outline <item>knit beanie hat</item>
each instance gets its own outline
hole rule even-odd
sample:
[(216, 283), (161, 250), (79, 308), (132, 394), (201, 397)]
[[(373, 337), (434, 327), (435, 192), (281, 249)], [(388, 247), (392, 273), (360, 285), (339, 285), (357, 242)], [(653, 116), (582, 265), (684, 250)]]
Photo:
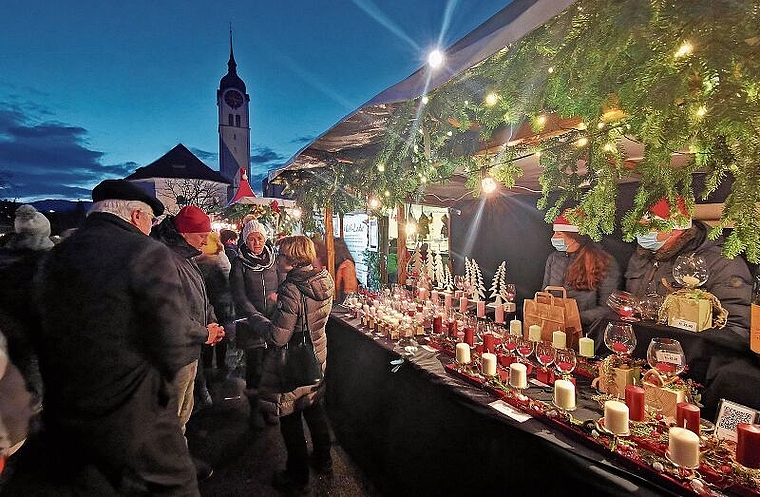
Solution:
[(680, 195), (676, 200), (676, 205), (677, 211), (674, 216), (671, 216), (671, 206), (667, 198), (663, 198), (648, 208), (649, 215), (653, 218), (662, 221), (669, 220), (673, 220), (674, 224), (672, 229), (684, 230), (689, 229), (692, 225), (692, 220), (688, 213), (685, 201)]
[(177, 232), (186, 234), (191, 233), (208, 233), (212, 231), (211, 227), (210, 218), (199, 208), (193, 205), (189, 205), (182, 208), (174, 218), (173, 220)]
[(51, 229), (49, 220), (32, 205), (25, 204), (19, 207), (15, 212), (14, 230), (19, 235), (20, 241), (23, 240), (23, 245), (27, 248), (35, 250), (44, 250), (52, 248), (54, 244), (50, 238)]
[(579, 228), (575, 225), (570, 222), (565, 216), (572, 209), (567, 209), (554, 220), (553, 225), (553, 230), (559, 232), (579, 232)]
[(257, 232), (263, 235), (265, 240), (269, 238), (269, 234), (267, 228), (261, 223), (255, 220), (251, 220), (246, 223), (243, 228), (242, 233), (242, 240), (247, 240), (248, 236), (252, 233)]

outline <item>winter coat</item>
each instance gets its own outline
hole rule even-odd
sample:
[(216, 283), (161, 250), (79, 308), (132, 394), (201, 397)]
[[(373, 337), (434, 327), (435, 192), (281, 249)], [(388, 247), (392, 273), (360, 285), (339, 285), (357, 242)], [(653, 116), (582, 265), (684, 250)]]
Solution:
[(0, 403), (0, 458), (3, 452), (25, 439), (28, 431), (29, 421), (33, 413), (31, 407), (31, 397), (25, 386), (24, 381), (20, 373), (8, 356), (5, 338), (0, 329), (0, 399), (3, 399)]
[(284, 416), (307, 407), (320, 398), (324, 391), (324, 381), (318, 384), (299, 387), (289, 392), (283, 392), (278, 363), (281, 347), (287, 344), (295, 331), (302, 329), (303, 312), (302, 295), (306, 296), (306, 317), (316, 355), (324, 371), (326, 366), (327, 350), (327, 338), (325, 334), (325, 327), (332, 307), (334, 283), (326, 269), (318, 270), (310, 266), (292, 269), (278, 289), (277, 305), (270, 319), (257, 312), (250, 319), (253, 324), (262, 330), (268, 346), (265, 352), (262, 379), (258, 394), (263, 403), (262, 409), (280, 416)]
[(209, 299), (219, 322), (224, 324), (233, 322), (235, 318), (235, 310), (229, 278), (230, 268), (230, 263), (224, 252), (213, 255), (203, 254), (197, 257), (195, 260), (203, 276)]
[(41, 327), (37, 340), (41, 372), (46, 385), (43, 419), (53, 449), (60, 449), (69, 459), (79, 455), (118, 476), (137, 474), (145, 479), (197, 494), (194, 470), (177, 418), (177, 398), (171, 381), (180, 369), (198, 357), (198, 352), (208, 335), (205, 325), (190, 317), (181, 279), (167, 247), (146, 236), (131, 224), (110, 213), (91, 213), (79, 230), (52, 249), (38, 272), (36, 301), (41, 314)]
[(548, 257), (546, 262), (542, 289), (548, 286), (563, 286), (567, 291), (568, 297), (575, 299), (578, 305), (583, 326), (587, 326), (597, 319), (603, 317), (615, 317), (606, 303), (610, 294), (620, 288), (621, 273), (615, 258), (606, 252), (610, 262), (605, 276), (595, 290), (580, 290), (570, 287), (566, 282), (567, 269), (577, 257), (578, 251), (572, 253), (553, 251)]
[[(255, 256), (245, 247), (241, 245), (238, 255), (232, 262), (232, 267), (230, 275), (230, 283), (235, 307), (238, 317), (249, 319), (249, 323), (253, 323), (251, 319), (255, 314), (260, 313), (267, 317), (271, 316), (275, 309), (275, 302), (267, 297), (277, 291), (279, 281), (274, 254), (271, 244), (268, 241), (260, 257)], [(263, 337), (249, 343), (249, 348), (265, 347), (265, 341)]]
[(727, 328), (734, 332), (740, 340), (748, 341), (752, 279), (748, 264), (741, 258), (728, 259), (721, 254), (724, 241), (723, 236), (713, 241), (707, 238), (708, 227), (702, 223), (695, 221), (692, 227), (683, 233), (675, 245), (667, 250), (660, 249), (656, 253), (639, 247), (630, 259), (625, 275), (626, 281), (626, 290), (637, 296), (642, 297), (653, 291), (660, 295), (666, 295), (670, 292), (662, 283), (663, 277), (673, 289), (681, 286), (673, 278), (673, 265), (679, 255), (695, 253), (705, 260), (709, 274), (708, 280), (701, 288), (715, 295), (728, 312)]

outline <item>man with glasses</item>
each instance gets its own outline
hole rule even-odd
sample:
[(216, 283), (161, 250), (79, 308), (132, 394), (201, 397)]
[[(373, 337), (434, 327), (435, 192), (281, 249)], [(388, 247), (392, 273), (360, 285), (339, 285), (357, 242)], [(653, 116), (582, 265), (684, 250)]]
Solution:
[(43, 430), (20, 449), (13, 477), (5, 489), (11, 495), (65, 494), (110, 495), (115, 494), (198, 495), (195, 471), (177, 419), (177, 396), (172, 384), (180, 370), (195, 359), (202, 343), (215, 343), (220, 331), (194, 320), (183, 297), (183, 284), (167, 247), (148, 237), (154, 215), (163, 214), (164, 206), (155, 198), (126, 180), (105, 180), (91, 192), (94, 203), (83, 226), (50, 251), (36, 278), (36, 299), (42, 323), (35, 337), (44, 385)]

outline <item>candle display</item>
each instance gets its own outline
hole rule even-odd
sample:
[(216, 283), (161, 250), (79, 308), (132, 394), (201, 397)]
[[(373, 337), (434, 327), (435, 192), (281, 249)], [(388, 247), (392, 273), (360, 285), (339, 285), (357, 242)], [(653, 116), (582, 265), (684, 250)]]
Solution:
[(751, 424), (741, 423), (737, 425), (737, 438), (736, 461), (743, 466), (756, 469), (760, 468), (760, 426)]
[(531, 325), (529, 328), (529, 339), (530, 341), (534, 341), (536, 342), (541, 341), (541, 327), (538, 325)]
[(476, 306), (477, 304), (477, 317), (480, 318), (484, 318), (485, 316), (485, 301), (477, 301)]
[(629, 433), (629, 410), (625, 403), (617, 401), (606, 401), (604, 405), (604, 427), (609, 431), (615, 434), (625, 434)]
[(452, 294), (448, 293), (446, 293), (444, 297), (444, 304), (446, 308), (451, 308), (452, 306)]
[(561, 379), (554, 382), (554, 404), (559, 408), (565, 410), (574, 410), (576, 406), (576, 397), (575, 386), (571, 381)]
[(566, 334), (563, 332), (558, 330), (553, 332), (552, 337), (552, 344), (555, 349), (566, 349)]
[(694, 468), (699, 466), (699, 437), (693, 432), (684, 428), (678, 427), (673, 427), (669, 429), (669, 458), (676, 465), (687, 468)]
[(483, 348), (484, 352), (495, 352), (495, 337), (491, 332), (482, 334), (483, 342)]
[(520, 363), (511, 363), (510, 366), (509, 383), (512, 387), (520, 389), (527, 388), (527, 369), (525, 365)]
[(458, 328), (458, 322), (452, 317), (451, 316), (448, 320), (448, 324), (449, 334), (450, 337), (455, 337), (457, 336)]
[(500, 324), (505, 322), (504, 321), (504, 306), (501, 304), (496, 303), (495, 306), (494, 310), (495, 322)]
[(695, 405), (685, 402), (681, 402), (676, 404), (676, 424), (678, 427), (685, 428), (699, 435), (700, 431), (700, 409)]
[(432, 323), (432, 329), (433, 333), (441, 333), (442, 331), (442, 322), (443, 318), (440, 314), (436, 314), (433, 318)]
[(626, 385), (625, 390), (625, 404), (628, 406), (630, 419), (634, 421), (645, 421), (645, 390), (641, 387), (633, 385)]
[(462, 364), (466, 364), (470, 363), (471, 358), (470, 357), (470, 346), (466, 343), (456, 343), (456, 359), (458, 363)]
[(470, 346), (474, 346), (474, 328), (470, 326), (466, 326), (464, 332), (464, 342)]
[(579, 346), (579, 356), (590, 358), (594, 356), (594, 341), (587, 337), (581, 337), (578, 342)]
[(514, 319), (510, 321), (510, 335), (519, 336), (523, 335), (522, 334), (522, 324), (520, 320)]
[(497, 359), (495, 354), (486, 352), (482, 354), (481, 359), (482, 367), (482, 371), (485, 376), (496, 376), (496, 371)]
[(439, 292), (435, 290), (434, 289), (431, 293), (431, 301), (432, 301), (434, 305), (438, 305), (439, 301)]
[(459, 302), (459, 310), (461, 313), (465, 313), (467, 311), (468, 301), (467, 297), (465, 296), (461, 296)]

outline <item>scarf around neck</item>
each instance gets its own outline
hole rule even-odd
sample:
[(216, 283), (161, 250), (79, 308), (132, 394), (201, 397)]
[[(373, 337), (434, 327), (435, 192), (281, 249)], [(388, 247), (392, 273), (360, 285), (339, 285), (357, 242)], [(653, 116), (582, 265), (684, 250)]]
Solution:
[(241, 263), (247, 268), (256, 271), (262, 271), (271, 268), (274, 264), (275, 259), (272, 248), (269, 242), (267, 241), (261, 254), (257, 255), (252, 253), (245, 243), (241, 244), (238, 250)]

